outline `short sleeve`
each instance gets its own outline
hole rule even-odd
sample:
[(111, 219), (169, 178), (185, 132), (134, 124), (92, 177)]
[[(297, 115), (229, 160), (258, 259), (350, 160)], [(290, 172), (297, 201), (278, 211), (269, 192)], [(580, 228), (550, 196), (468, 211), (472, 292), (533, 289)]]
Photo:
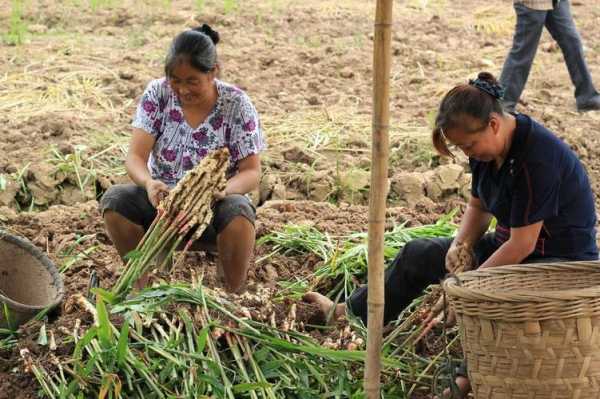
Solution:
[(556, 167), (540, 163), (524, 163), (522, 171), (515, 180), (515, 185), (512, 198), (510, 222), (512, 227), (522, 227), (546, 220), (558, 215), (559, 205), (560, 181), (560, 174)]
[(143, 130), (157, 138), (161, 133), (165, 100), (164, 97), (164, 92), (161, 87), (161, 80), (154, 80), (148, 84), (138, 104), (132, 126)]
[(249, 156), (262, 152), (266, 147), (259, 116), (254, 106), (246, 94), (239, 96), (239, 101), (235, 110), (235, 114), (233, 119), (235, 122), (231, 128), (227, 145), (234, 163)]
[(474, 160), (473, 159), (469, 159), (469, 164), (472, 176), (471, 183), (471, 195), (476, 198), (479, 198), (479, 192), (478, 187), (480, 176), (480, 171), (478, 167), (478, 163)]

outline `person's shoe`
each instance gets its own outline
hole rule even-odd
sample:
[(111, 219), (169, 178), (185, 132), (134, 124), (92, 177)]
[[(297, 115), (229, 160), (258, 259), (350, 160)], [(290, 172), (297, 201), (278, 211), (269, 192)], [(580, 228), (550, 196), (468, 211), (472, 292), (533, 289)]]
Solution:
[(590, 100), (582, 104), (578, 104), (577, 107), (577, 111), (580, 112), (595, 111), (600, 110), (600, 95), (597, 95)]

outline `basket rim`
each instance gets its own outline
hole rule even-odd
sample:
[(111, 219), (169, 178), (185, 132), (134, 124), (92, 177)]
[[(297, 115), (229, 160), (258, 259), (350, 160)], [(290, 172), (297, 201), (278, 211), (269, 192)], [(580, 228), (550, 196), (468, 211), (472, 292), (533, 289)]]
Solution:
[(53, 278), (57, 293), (54, 300), (45, 305), (30, 305), (19, 302), (4, 295), (0, 294), (0, 302), (4, 302), (9, 306), (16, 310), (23, 311), (39, 311), (48, 308), (54, 308), (63, 300), (65, 291), (63, 281), (57, 268), (47, 255), (28, 240), (24, 238), (13, 235), (4, 230), (0, 229), (0, 241), (5, 241), (19, 247), (28, 252), (33, 256), (46, 268)]
[(463, 283), (489, 278), (511, 275), (517, 275), (526, 273), (568, 271), (577, 272), (600, 273), (600, 261), (571, 261), (567, 262), (540, 263), (498, 266), (481, 270), (474, 270), (447, 277), (442, 283), (443, 288), (449, 296), (472, 301), (497, 302), (529, 302), (568, 301), (600, 297), (600, 285), (580, 289), (546, 290), (516, 289), (495, 291), (488, 289), (465, 287)]

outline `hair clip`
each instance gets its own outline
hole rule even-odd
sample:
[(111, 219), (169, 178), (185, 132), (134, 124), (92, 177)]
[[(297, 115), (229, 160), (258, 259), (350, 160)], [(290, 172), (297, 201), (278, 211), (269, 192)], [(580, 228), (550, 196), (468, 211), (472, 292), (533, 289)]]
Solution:
[(469, 85), (473, 86), (489, 94), (498, 100), (502, 100), (504, 98), (505, 90), (503, 86), (499, 84), (493, 84), (487, 81), (478, 78), (476, 79), (469, 79)]

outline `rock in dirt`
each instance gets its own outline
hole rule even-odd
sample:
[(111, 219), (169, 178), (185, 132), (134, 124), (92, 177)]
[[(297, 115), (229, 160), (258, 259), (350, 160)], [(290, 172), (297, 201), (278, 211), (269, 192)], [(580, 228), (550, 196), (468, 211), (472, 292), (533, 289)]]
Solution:
[(3, 185), (3, 189), (0, 190), (0, 206), (6, 207), (7, 206), (15, 206), (15, 198), (19, 188), (18, 184), (12, 180), (6, 179)]
[(315, 158), (307, 153), (306, 151), (301, 148), (297, 146), (294, 146), (282, 152), (282, 154), (286, 161), (303, 163), (307, 164), (311, 164), (314, 162)]
[(11, 223), (18, 217), (18, 215), (15, 210), (7, 206), (0, 206), (0, 221)]
[(14, 143), (25, 142), (27, 141), (27, 136), (20, 132), (12, 132), (9, 136), (5, 138), (6, 141), (10, 143)]
[(471, 173), (464, 173), (461, 178), (460, 182), (461, 186), (460, 193), (462, 195), (463, 199), (467, 200), (470, 198), (471, 194), (471, 185), (472, 177)]
[(56, 202), (58, 195), (58, 190), (53, 188), (49, 188), (39, 182), (35, 181), (27, 183), (27, 188), (31, 195), (33, 203), (38, 206), (45, 206), (50, 205)]
[(394, 198), (395, 202), (399, 205), (412, 207), (426, 198), (425, 191), (425, 178), (422, 173), (414, 172), (399, 172), (392, 177), (391, 182), (391, 193)]
[(347, 67), (345, 68), (344, 68), (340, 71), (340, 75), (342, 78), (349, 79), (354, 77), (354, 73), (352, 69)]
[(40, 24), (33, 24), (27, 26), (27, 30), (31, 33), (36, 34), (43, 34), (47, 32), (48, 31), (48, 27), (46, 25)]
[(274, 200), (285, 200), (287, 197), (287, 193), (285, 185), (284, 185), (280, 183), (279, 184), (275, 184), (273, 188), (272, 193), (271, 199)]
[(309, 199), (319, 202), (326, 201), (333, 192), (332, 182), (325, 180), (319, 180), (319, 181), (312, 183), (310, 189)]
[(33, 198), (33, 204), (41, 206), (49, 205), (55, 202), (58, 196), (58, 190), (56, 187), (61, 184), (65, 177), (62, 173), (56, 173), (58, 172), (56, 167), (46, 162), (38, 162), (31, 165), (30, 166), (27, 171), (27, 188)]
[(343, 190), (348, 190), (354, 192), (360, 191), (360, 190), (368, 187), (370, 180), (370, 172), (362, 169), (355, 168), (345, 172), (341, 173), (340, 178), (340, 183)]
[(69, 127), (64, 122), (60, 120), (58, 121), (47, 121), (42, 127), (42, 133), (46, 136), (51, 136), (56, 137), (65, 135), (69, 131)]
[(80, 188), (69, 184), (65, 184), (60, 191), (58, 198), (61, 204), (68, 205), (73, 205), (79, 203), (86, 202), (95, 199), (95, 193), (91, 186), (84, 187), (84, 192), (82, 192)]
[(259, 203), (264, 203), (272, 197), (273, 191), (276, 184), (280, 184), (281, 182), (279, 178), (272, 174), (263, 174), (260, 182), (259, 189)]
[(279, 277), (279, 276), (276, 269), (273, 265), (269, 264), (268, 264), (264, 266), (266, 281), (275, 282)]
[(322, 104), (320, 98), (316, 96), (312, 96), (307, 99), (308, 104), (314, 106)]
[(17, 173), (19, 169), (15, 164), (9, 163), (8, 163), (3, 168), (5, 172), (9, 174), (12, 173)]
[(334, 190), (334, 177), (333, 179), (334, 172), (330, 170), (320, 170), (306, 176), (306, 194), (310, 200), (319, 202), (327, 200)]
[(31, 165), (28, 169), (28, 180), (32, 182), (36, 182), (42, 188), (52, 189), (62, 182), (56, 177), (57, 173), (57, 168), (53, 165), (46, 162), (38, 162)]
[(118, 75), (120, 79), (127, 80), (131, 80), (133, 79), (135, 75), (131, 72), (127, 71), (120, 71)]
[(58, 145), (58, 150), (62, 155), (66, 155), (75, 153), (75, 148), (72, 144), (64, 142), (63, 142)]
[(426, 181), (425, 186), (427, 197), (435, 201), (450, 197), (454, 195), (462, 195), (464, 186), (470, 184), (463, 177), (464, 173), (464, 169), (461, 165), (455, 164), (450, 164), (446, 165), (442, 165), (430, 172), (425, 174)]

